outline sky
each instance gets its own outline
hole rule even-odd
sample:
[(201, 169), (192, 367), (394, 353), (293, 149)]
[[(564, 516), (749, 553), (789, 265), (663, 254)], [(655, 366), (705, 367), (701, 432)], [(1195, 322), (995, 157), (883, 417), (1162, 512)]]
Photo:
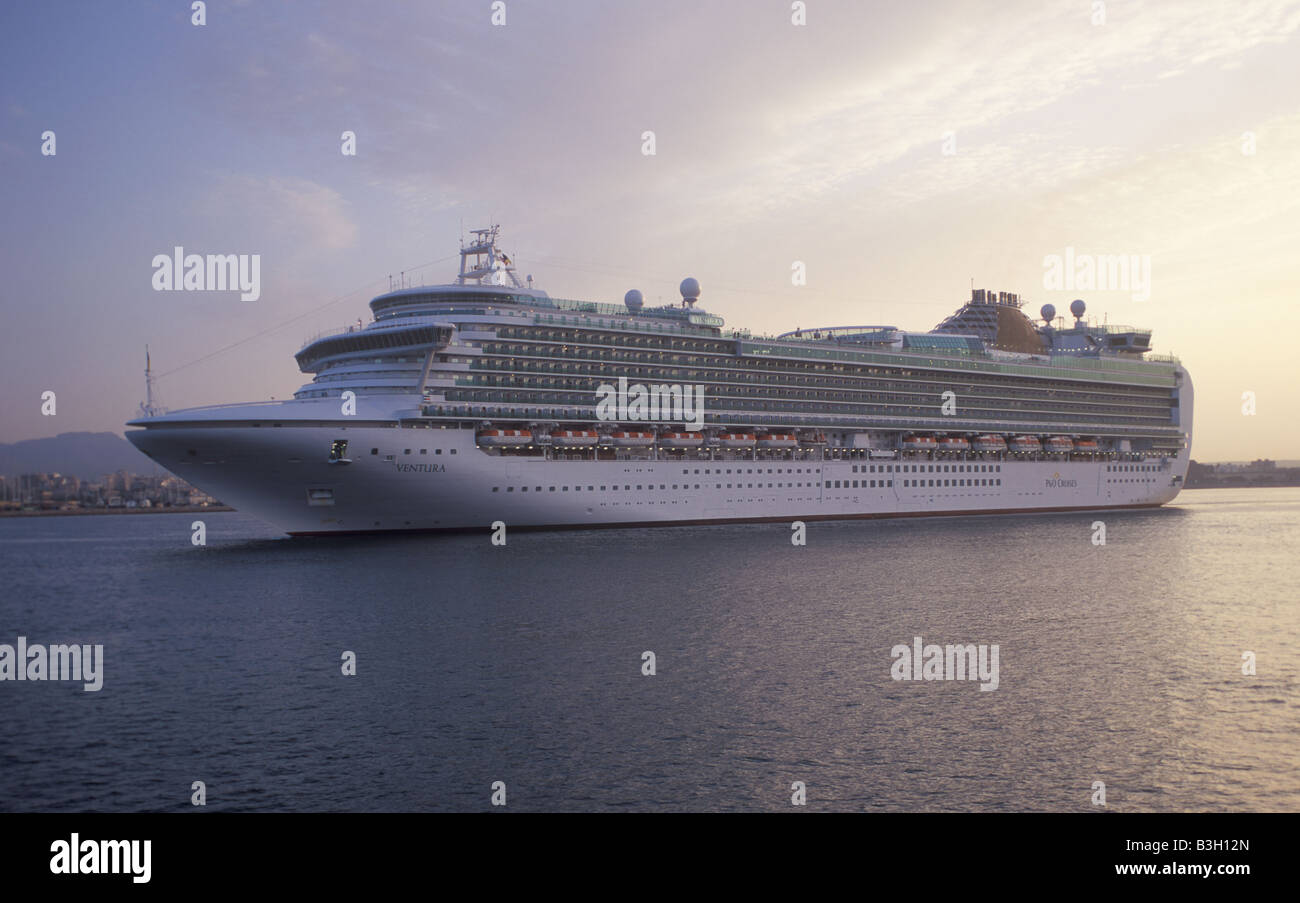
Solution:
[[(504, 25), (492, 2), (206, 3), (204, 25), (194, 25), (190, 1), (50, 3), (0, 4), (0, 380), (0, 443), (84, 430), (121, 432), (144, 395), (144, 346), (150, 347), (159, 401), (170, 408), (287, 397), (308, 380), (292, 358), (307, 338), (370, 317), (366, 302), (403, 271), (416, 282), (451, 282), (461, 230), (500, 222), (502, 247), (552, 296), (615, 302), (637, 287), (651, 304), (675, 302), (682, 277), (699, 278), (702, 307), (758, 334), (841, 324), (885, 324), (926, 331), (959, 307), (975, 286), (1021, 293), (1029, 313), (1081, 297), (1096, 320), (1152, 328), (1155, 352), (1178, 355), (1196, 384), (1193, 457), (1203, 461), (1300, 458), (1300, 408), (1296, 387), (1300, 315), (1300, 1), (886, 3), (806, 0), (802, 21), (789, 0), (665, 0), (626, 2), (504, 0)], [(179, 245), (191, 254), (260, 254), (262, 293), (154, 291), (152, 260)], [(1150, 259), (1150, 290), (1051, 288), (1045, 260), (1071, 253)], [(342, 132), (356, 134), (356, 155), (342, 154)]]

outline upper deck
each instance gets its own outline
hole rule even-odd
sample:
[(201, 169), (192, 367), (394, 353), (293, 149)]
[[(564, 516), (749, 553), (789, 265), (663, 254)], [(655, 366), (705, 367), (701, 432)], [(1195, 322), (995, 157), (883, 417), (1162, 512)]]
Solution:
[[(1176, 433), (1182, 371), (1175, 359), (1148, 354), (1150, 331), (1089, 324), (1081, 300), (1072, 305), (1073, 327), (1056, 320), (1053, 306), (1045, 305), (1039, 322), (1022, 313), (1020, 296), (980, 291), (931, 332), (915, 332), (883, 325), (831, 326), (766, 336), (724, 327), (723, 319), (698, 307), (700, 287), (694, 279), (683, 280), (681, 304), (645, 308), (640, 291), (629, 291), (621, 303), (554, 298), (514, 274), (513, 262), (482, 235), (462, 250), (462, 270), (457, 283), (394, 288), (370, 301), (374, 322), (313, 338), (296, 356), (301, 369), (316, 376), (295, 395), (302, 399), (331, 398), (346, 390), (374, 398), (413, 395), (423, 400), (421, 416), (590, 422), (599, 386), (623, 377), (634, 382), (702, 385), (711, 423), (814, 427), (1046, 430), (1090, 435), (1163, 436)], [(961, 396), (958, 420), (939, 410), (940, 397), (951, 392)]]

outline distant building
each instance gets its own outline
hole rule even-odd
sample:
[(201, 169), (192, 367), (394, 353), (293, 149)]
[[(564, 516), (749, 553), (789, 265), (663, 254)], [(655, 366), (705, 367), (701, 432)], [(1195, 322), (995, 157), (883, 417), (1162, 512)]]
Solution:
[(1187, 488), (1210, 487), (1300, 485), (1300, 467), (1278, 467), (1275, 461), (1268, 459), (1257, 459), (1249, 463), (1239, 463), (1201, 464), (1195, 461), (1190, 462), (1187, 478)]
[(219, 501), (171, 474), (143, 476), (124, 471), (103, 475), (98, 482), (59, 473), (32, 473), (15, 476), (0, 476), (0, 510), (75, 510), (91, 508), (115, 508), (126, 507), (163, 508), (196, 505), (208, 506), (221, 505)]

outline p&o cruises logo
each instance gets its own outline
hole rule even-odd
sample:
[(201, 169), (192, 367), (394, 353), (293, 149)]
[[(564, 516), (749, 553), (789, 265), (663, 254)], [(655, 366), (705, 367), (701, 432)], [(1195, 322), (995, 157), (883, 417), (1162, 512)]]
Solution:
[(1078, 484), (1076, 479), (1062, 479), (1060, 474), (1057, 471), (1052, 478), (1045, 479), (1045, 488), (1053, 489), (1058, 488), (1075, 488)]

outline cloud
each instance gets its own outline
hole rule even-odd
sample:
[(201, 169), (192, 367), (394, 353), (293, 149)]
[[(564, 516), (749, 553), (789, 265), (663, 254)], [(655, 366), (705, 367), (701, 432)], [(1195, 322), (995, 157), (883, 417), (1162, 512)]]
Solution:
[(213, 186), (199, 201), (201, 213), (224, 220), (232, 220), (243, 225), (240, 231), (257, 236), (264, 242), (281, 242), (322, 250), (338, 250), (354, 246), (359, 229), (349, 216), (347, 202), (337, 190), (305, 179), (232, 175), (213, 177)]

